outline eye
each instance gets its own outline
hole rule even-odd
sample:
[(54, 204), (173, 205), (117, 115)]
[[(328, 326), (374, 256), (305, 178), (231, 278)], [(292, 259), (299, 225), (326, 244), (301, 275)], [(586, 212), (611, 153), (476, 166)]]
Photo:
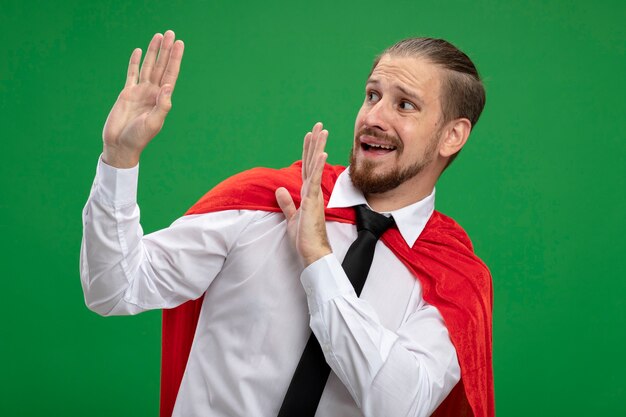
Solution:
[(403, 99), (400, 103), (400, 108), (403, 110), (416, 110), (417, 108), (414, 104), (408, 101), (404, 100)]
[(368, 91), (366, 94), (366, 100), (370, 102), (376, 102), (380, 100), (380, 97), (377, 92), (373, 91)]

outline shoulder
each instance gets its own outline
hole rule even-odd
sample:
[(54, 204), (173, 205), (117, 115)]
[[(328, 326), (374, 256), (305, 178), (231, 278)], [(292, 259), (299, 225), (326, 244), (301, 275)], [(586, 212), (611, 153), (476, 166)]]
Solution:
[[(191, 207), (186, 214), (193, 214), (232, 209), (242, 209), (270, 211), (280, 211), (275, 199), (275, 192), (277, 188), (284, 187), (291, 193), (295, 200), (299, 201), (299, 197), (302, 180), (302, 161), (296, 161), (290, 166), (279, 169), (260, 167), (250, 169), (234, 175), (223, 181), (210, 190)], [(326, 164), (322, 187), (331, 190), (336, 179), (345, 167)]]
[(450, 217), (438, 211), (434, 211), (419, 239), (423, 244), (431, 247), (436, 246), (440, 248), (451, 255), (456, 256), (459, 261), (462, 259), (464, 264), (468, 267), (472, 266), (476, 273), (480, 272), (480, 274), (490, 278), (489, 270), (483, 261), (475, 254), (473, 245), (469, 236), (459, 223)]
[[(271, 188), (283, 186), (287, 187), (294, 186), (301, 187), (302, 178), (302, 161), (295, 161), (291, 166), (278, 169), (273, 168), (259, 167), (253, 168), (234, 175), (225, 180), (210, 191), (226, 189), (235, 186), (240, 188), (249, 186), (254, 188), (261, 187), (265, 188), (269, 187)], [(323, 178), (329, 183), (334, 183), (341, 172), (345, 170), (345, 166), (325, 164)]]
[(425, 237), (429, 237), (432, 239), (442, 239), (447, 242), (456, 241), (461, 245), (473, 252), (473, 245), (468, 235), (461, 225), (457, 223), (454, 219), (436, 210), (435, 209), (425, 229), (426, 235)]

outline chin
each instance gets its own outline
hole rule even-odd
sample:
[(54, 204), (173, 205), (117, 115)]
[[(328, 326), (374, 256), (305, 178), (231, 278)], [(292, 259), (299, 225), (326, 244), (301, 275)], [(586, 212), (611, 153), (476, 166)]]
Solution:
[(365, 161), (351, 166), (349, 173), (351, 179), (354, 186), (365, 194), (379, 194), (396, 188), (402, 181), (398, 172), (394, 170), (390, 172), (380, 172), (382, 169), (376, 169), (378, 164), (372, 163), (369, 161)]
[(428, 159), (416, 162), (415, 164), (402, 168), (396, 165), (389, 169), (385, 169), (379, 161), (372, 161), (354, 157), (352, 152), (350, 160), (350, 169), (349, 174), (354, 186), (365, 194), (378, 194), (390, 191), (421, 174), (424, 170), (432, 161)]

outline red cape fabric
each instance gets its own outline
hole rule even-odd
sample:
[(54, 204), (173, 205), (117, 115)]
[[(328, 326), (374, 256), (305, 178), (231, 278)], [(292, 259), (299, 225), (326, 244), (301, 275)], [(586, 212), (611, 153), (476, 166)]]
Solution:
[[(493, 417), (495, 413), (492, 361), (492, 282), (488, 267), (474, 254), (471, 242), (461, 227), (449, 217), (435, 211), (413, 247), (409, 247), (395, 227), (388, 230), (381, 239), (420, 281), (423, 289), (423, 297), (426, 302), (437, 307), (443, 317), (458, 356), (462, 379), (432, 415), (438, 417)], [(196, 214), (233, 209), (241, 209), (280, 212), (274, 193), (278, 187), (287, 187), (298, 207), (300, 201), (301, 163), (297, 162), (291, 166), (280, 170), (256, 168), (229, 178), (204, 195), (186, 214)], [(161, 417), (170, 417), (186, 365), (202, 302), (201, 298), (163, 312), (162, 368), (161, 385)], [(338, 175), (346, 168), (337, 166), (326, 165), (322, 181), (322, 190), (327, 204)], [(326, 220), (355, 223), (354, 209), (349, 208), (326, 209)]]

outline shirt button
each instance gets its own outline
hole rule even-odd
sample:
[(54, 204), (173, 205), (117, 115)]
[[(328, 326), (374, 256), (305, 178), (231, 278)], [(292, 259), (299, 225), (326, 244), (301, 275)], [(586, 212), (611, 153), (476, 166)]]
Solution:
[(305, 291), (305, 292), (309, 297), (312, 293), (312, 288), (308, 285), (304, 287)]
[(321, 346), (324, 353), (328, 353), (330, 350), (330, 344), (326, 343), (323, 343), (325, 344), (321, 344), (323, 345)]

